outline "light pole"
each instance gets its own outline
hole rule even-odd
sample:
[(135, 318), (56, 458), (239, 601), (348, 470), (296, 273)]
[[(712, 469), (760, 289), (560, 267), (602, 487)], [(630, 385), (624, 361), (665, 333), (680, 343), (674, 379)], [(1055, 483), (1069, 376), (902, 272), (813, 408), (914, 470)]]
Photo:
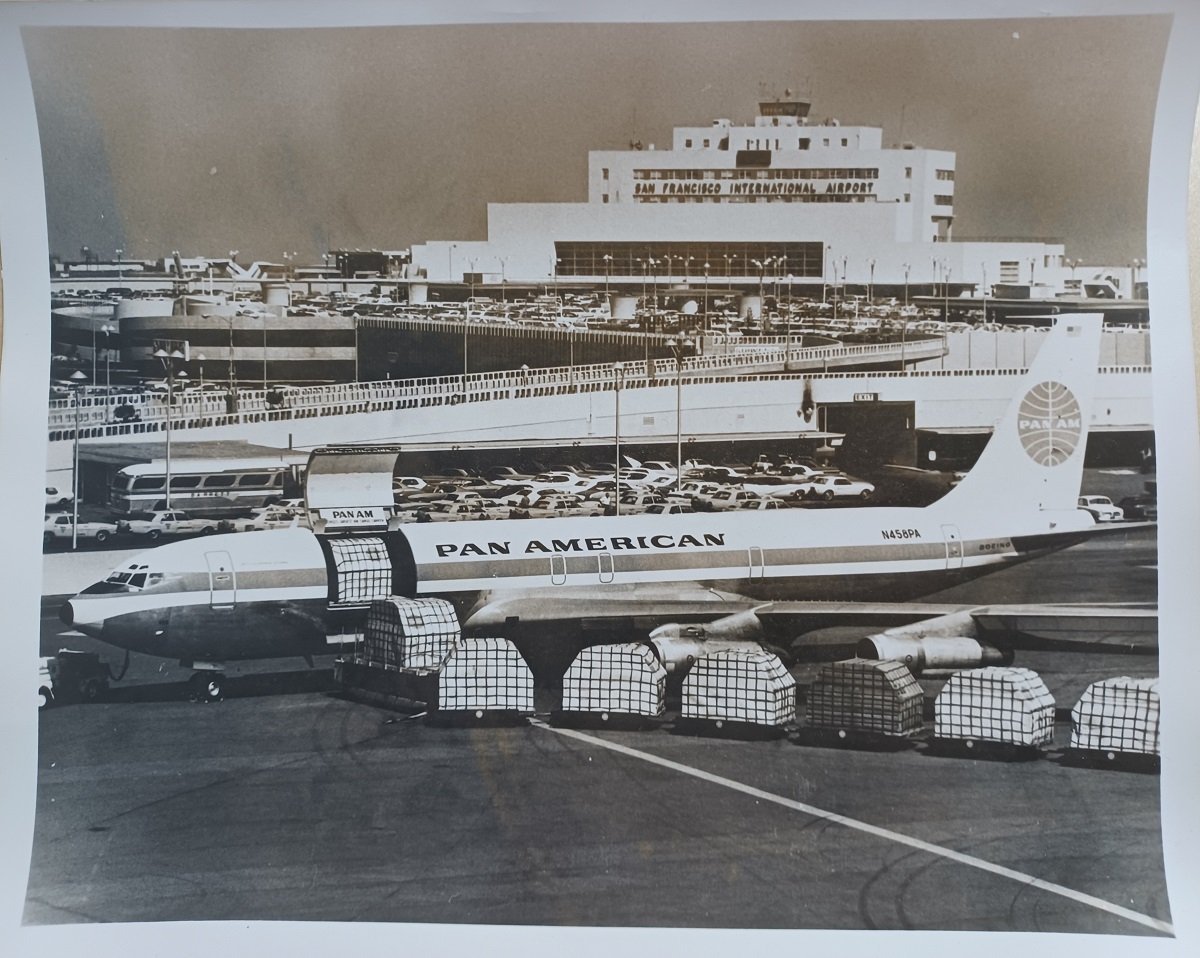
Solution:
[(987, 276), (986, 263), (981, 263), (982, 279), (983, 314), (983, 323), (987, 325), (987, 299), (988, 295)]
[(260, 313), (262, 322), (262, 362), (263, 366), (262, 375), (264, 395), (268, 387), (268, 365), (267, 330), (268, 330), (267, 315), (265, 309)]
[(876, 260), (872, 258), (868, 260), (869, 270), (868, 297), (868, 304), (873, 304), (873, 288)]
[(676, 371), (676, 491), (680, 488), (682, 471), (681, 412), (682, 357), (684, 348), (694, 347), (692, 340), (685, 338), (678, 340), (671, 338), (666, 345), (671, 348), (675, 359)]
[(702, 340), (708, 336), (708, 317), (709, 299), (708, 294), (709, 286), (710, 266), (710, 262), (704, 262), (704, 292), (703, 303), (702, 326)]
[(106, 377), (105, 420), (107, 423), (109, 404), (108, 394), (111, 392), (111, 359), (110, 334), (115, 332), (115, 328), (107, 323), (101, 326), (100, 331), (104, 334), (105, 338), (106, 368)]
[(902, 264), (905, 279), (904, 282), (904, 306), (906, 309), (909, 305), (909, 280), (911, 265), (907, 262)]
[(206, 358), (205, 354), (197, 353), (194, 357), (198, 364), (201, 394), (200, 398), (202, 404), (204, 397), (203, 393), (204, 385), (204, 379), (203, 364)]
[(97, 328), (94, 315), (91, 320), (92, 344), (92, 371), (91, 382), (95, 383), (97, 379), (97, 344), (96, 340)]
[(620, 480), (621, 464), (620, 439), (620, 396), (625, 370), (625, 365), (622, 361), (612, 364), (615, 376), (615, 406), (614, 429), (616, 452), (615, 470), (614, 474), (615, 490), (614, 496), (615, 514), (619, 517), (621, 510), (621, 484)]
[(609, 310), (609, 315), (611, 316), (610, 282), (611, 266), (613, 258), (611, 254), (606, 253), (602, 256), (605, 266), (605, 304)]
[(793, 318), (792, 295), (793, 274), (787, 274), (787, 289), (788, 309), (785, 316), (786, 328), (786, 341), (784, 365), (784, 373), (790, 372), (790, 354), (792, 346), (792, 322)]
[(77, 548), (77, 533), (79, 509), (79, 483), (78, 479), (79, 465), (79, 447), (80, 409), (79, 388), (88, 377), (82, 371), (76, 370), (71, 375), (74, 412), (72, 491), (72, 551)]
[(152, 354), (161, 361), (166, 372), (167, 388), (166, 428), (165, 445), (165, 503), (167, 511), (171, 511), (171, 440), (174, 375), (174, 362), (177, 358), (181, 360), (186, 357), (180, 349), (174, 348), (169, 352), (161, 346)]
[(466, 395), (468, 368), (468, 332), (470, 317), (470, 301), (465, 306), (465, 310), (463, 320), (463, 341), (462, 345), (463, 359), (463, 386), (464, 400)]

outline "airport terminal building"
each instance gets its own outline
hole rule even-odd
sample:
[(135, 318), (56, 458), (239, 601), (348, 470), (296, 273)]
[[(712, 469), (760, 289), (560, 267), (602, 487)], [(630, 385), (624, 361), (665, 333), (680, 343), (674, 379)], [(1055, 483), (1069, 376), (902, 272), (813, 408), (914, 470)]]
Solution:
[(716, 119), (708, 126), (676, 128), (669, 150), (634, 142), (629, 149), (589, 153), (587, 202), (489, 204), (487, 241), (431, 242), (413, 247), (409, 278), (437, 283), (518, 284), (556, 282), (611, 286), (640, 295), (646, 283), (739, 288), (752, 294), (765, 285), (799, 295), (821, 295), (830, 286), (872, 287), (875, 294), (976, 291), (993, 284), (1044, 284), (1061, 290), (1071, 275), (1061, 244), (1048, 242), (955, 242), (952, 238), (955, 196), (955, 153), (906, 143), (885, 147), (880, 127), (842, 125), (834, 118), (813, 121), (809, 103), (788, 93), (784, 99), (762, 102), (752, 124)]

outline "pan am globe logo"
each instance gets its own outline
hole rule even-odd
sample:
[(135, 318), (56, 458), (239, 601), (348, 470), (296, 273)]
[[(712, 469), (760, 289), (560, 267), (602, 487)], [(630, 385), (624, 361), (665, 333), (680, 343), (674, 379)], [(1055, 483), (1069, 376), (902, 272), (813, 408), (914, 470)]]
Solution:
[(1082, 418), (1079, 404), (1072, 392), (1063, 384), (1047, 380), (1032, 387), (1022, 399), (1019, 407), (1017, 428), (1021, 443), (1032, 460), (1042, 466), (1056, 466), (1068, 460), (1079, 444), (1082, 433)]

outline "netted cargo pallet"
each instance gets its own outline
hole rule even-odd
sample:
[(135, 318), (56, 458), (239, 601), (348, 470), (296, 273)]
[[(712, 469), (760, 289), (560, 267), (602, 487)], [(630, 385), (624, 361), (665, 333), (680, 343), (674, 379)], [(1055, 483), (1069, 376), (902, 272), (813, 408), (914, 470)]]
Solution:
[(1087, 688), (1071, 712), (1072, 728), (1071, 748), (1079, 750), (1147, 755), (1159, 755), (1160, 703), (1157, 678), (1135, 679), (1128, 677), (1117, 677), (1094, 683)]
[(681, 719), (719, 723), (718, 728), (727, 723), (739, 723), (777, 729), (795, 720), (796, 683), (776, 655), (763, 651), (728, 650), (702, 656), (697, 660), (683, 681)]
[(371, 664), (387, 668), (423, 669), (440, 667), (462, 634), (457, 616), (451, 603), (442, 599), (412, 599), (394, 596), (371, 603), (364, 633), (362, 657)]
[(569, 722), (590, 717), (604, 724), (623, 717), (655, 718), (663, 714), (666, 683), (666, 670), (648, 645), (635, 643), (593, 646), (583, 649), (563, 675), (562, 710), (554, 716), (556, 720)]
[(522, 655), (510, 641), (500, 638), (470, 638), (459, 641), (444, 663), (439, 674), (438, 711), (442, 719), (452, 718), (448, 713), (463, 713), (482, 719), (486, 713), (530, 713), (534, 711), (532, 674)]
[(392, 572), (391, 563), (383, 538), (369, 537), (333, 537), (327, 540), (337, 573), (337, 595), (332, 599), (335, 605), (353, 605), (366, 603), (389, 596), (392, 592)]
[(411, 712), (419, 710), (436, 709), (438, 700), (438, 671), (433, 669), (384, 668), (367, 662), (363, 657), (350, 656), (336, 659), (334, 665), (334, 680), (349, 697), (385, 707)]
[(810, 728), (903, 737), (911, 736), (922, 729), (923, 691), (909, 670), (899, 662), (856, 658), (827, 664), (818, 673), (807, 694), (806, 721)]
[(1030, 749), (1052, 742), (1055, 711), (1054, 700), (1040, 676), (1028, 669), (1012, 667), (987, 667), (955, 673), (935, 699), (935, 737), (942, 744), (962, 743), (970, 747), (979, 742)]

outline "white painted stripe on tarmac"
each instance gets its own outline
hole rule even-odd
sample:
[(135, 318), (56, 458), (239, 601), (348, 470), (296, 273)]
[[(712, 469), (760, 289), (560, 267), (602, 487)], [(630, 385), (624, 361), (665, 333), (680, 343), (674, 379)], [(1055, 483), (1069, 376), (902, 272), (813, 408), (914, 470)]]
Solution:
[(1013, 869), (833, 812), (764, 791), (736, 781), (575, 730), (551, 726), (538, 719), (530, 719), (532, 725), (696, 778), (766, 801), (974, 868), (1010, 879), (1028, 887), (1039, 889), (1097, 909), (1173, 936), (1174, 929), (1172, 924), (1085, 893), (1017, 871)]

